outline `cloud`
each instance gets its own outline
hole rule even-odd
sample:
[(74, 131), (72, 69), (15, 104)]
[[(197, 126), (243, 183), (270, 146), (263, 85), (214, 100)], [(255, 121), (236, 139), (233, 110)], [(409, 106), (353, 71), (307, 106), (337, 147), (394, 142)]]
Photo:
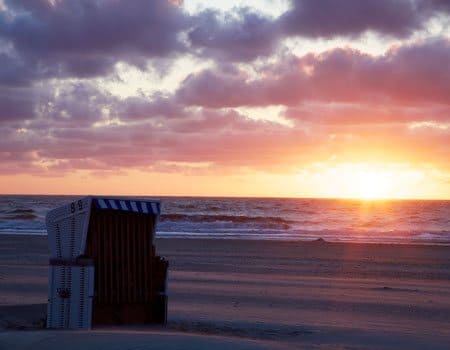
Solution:
[[(181, 85), (176, 93), (176, 97), (181, 103), (189, 105), (196, 105), (215, 108), (240, 106), (249, 105), (264, 105), (262, 90), (257, 87), (255, 82), (249, 82), (247, 74), (243, 71), (237, 70), (225, 70), (220, 67), (217, 69), (206, 69), (196, 74), (192, 74), (187, 77)], [(253, 88), (258, 88), (258, 90), (254, 90)]]
[(118, 103), (118, 107), (117, 116), (124, 121), (133, 121), (147, 119), (154, 119), (158, 117), (171, 118), (178, 118), (184, 115), (183, 106), (177, 103), (172, 97), (158, 93), (148, 97), (141, 96), (129, 97)]
[(5, 122), (12, 122), (12, 123), (28, 119), (33, 118), (35, 102), (35, 93), (32, 89), (16, 87), (12, 88), (5, 88), (0, 86), (0, 125)]
[(371, 126), (376, 125), (381, 125), (413, 123), (426, 122), (431, 120), (435, 122), (446, 122), (450, 121), (450, 105), (433, 104), (429, 105), (413, 107), (381, 104), (341, 103), (313, 102), (315, 103), (304, 103), (298, 106), (287, 108), (285, 115), (286, 118), (300, 122), (315, 124), (334, 129), (347, 128), (350, 126), (365, 125)]
[(313, 39), (321, 38), (328, 39), (341, 37), (354, 38), (370, 32), (393, 38), (402, 39), (411, 37), (414, 33), (424, 30), (429, 20), (437, 17), (442, 21), (448, 20), (450, 11), (448, 1), (437, 0), (433, 1), (421, 0), (349, 0), (337, 2), (333, 0), (292, 0), (287, 11), (277, 18), (268, 17), (251, 8), (235, 8), (231, 11), (224, 14), (218, 11), (206, 10), (192, 18), (193, 25), (188, 32), (188, 38), (191, 45), (203, 55), (221, 61), (251, 61), (257, 58), (272, 55), (285, 38), (298, 37)]
[(449, 7), (446, 1), (404, 0), (370, 0), (364, 1), (350, 0), (337, 3), (331, 0), (306, 0), (292, 1), (290, 8), (282, 15), (275, 18), (264, 15), (253, 8), (236, 8), (224, 14), (210, 9), (191, 16), (173, 1), (157, 0), (110, 1), (106, 0), (90, 1), (9, 0), (4, 2), (6, 10), (0, 11), (0, 38), (2, 46), (10, 48), (0, 54), (0, 84), (30, 84), (39, 79), (76, 77), (86, 79), (92, 77), (109, 76), (118, 62), (125, 62), (144, 70), (150, 59), (160, 58), (171, 59), (174, 55), (193, 54), (223, 62), (250, 62), (259, 57), (272, 56), (286, 37), (318, 38), (355, 37), (368, 31), (399, 38), (405, 38), (422, 29), (430, 18), (448, 18)]
[(199, 14), (193, 18), (193, 26), (188, 33), (188, 37), (191, 44), (194, 48), (199, 48), (201, 54), (208, 57), (212, 57), (221, 61), (250, 61), (260, 56), (267, 56), (271, 54), (277, 46), (281, 34), (278, 28), (277, 22), (256, 12), (249, 8), (239, 8), (234, 12), (223, 15), (217, 11), (207, 10)]
[(111, 72), (115, 63), (121, 61), (143, 67), (147, 59), (154, 57), (164, 57), (186, 49), (178, 34), (187, 27), (188, 21), (181, 8), (165, 0), (109, 1), (105, 0), (91, 1), (86, 0), (76, 1), (59, 1), (51, 2), (46, 0), (24, 1), (6, 1), (8, 11), (0, 12), (0, 36), (13, 45), (15, 51), (30, 67), (47, 70), (48, 75), (62, 77), (66, 76), (87, 77), (105, 75)]
[(183, 47), (176, 35), (187, 25), (186, 20), (180, 8), (168, 1), (158, 0), (134, 0), (129, 2), (100, 0), (94, 2), (85, 0), (77, 1), (56, 1), (54, 6), (46, 0), (26, 1), (14, 1), (7, 4), (18, 12), (11, 21), (5, 21), (6, 26), (3, 30), (20, 50), (41, 53), (54, 53), (81, 54), (85, 52), (87, 56), (99, 54), (108, 54), (126, 56), (130, 52), (152, 56), (164, 56)]
[(367, 31), (371, 31), (395, 37), (405, 37), (410, 35), (416, 30), (421, 29), (427, 16), (419, 11), (418, 1), (400, 0), (367, 0), (363, 1), (355, 0), (349, 0), (337, 2), (332, 0), (301, 0), (292, 2), (292, 7), (279, 19), (286, 34), (314, 38), (327, 38), (339, 36), (357, 36)]
[[(445, 16), (448, 7), (446, 2), (382, 1), (354, 2), (340, 2), (341, 8), (332, 10), (332, 1), (296, 1), (280, 18), (270, 18), (250, 9), (239, 9), (224, 15), (209, 10), (190, 16), (167, 1), (106, 1), (7, 1), (8, 11), (0, 12), (0, 41), (6, 45), (0, 49), (0, 167), (2, 173), (61, 173), (79, 169), (114, 171), (124, 168), (154, 169), (162, 164), (173, 168), (173, 164), (208, 164), (208, 169), (243, 167), (281, 172), (318, 159), (327, 159), (332, 156), (353, 158), (378, 157), (387, 149), (393, 161), (407, 158), (448, 164), (449, 130), (442, 128), (409, 128), (410, 123), (418, 125), (440, 125), (449, 121), (450, 89), (450, 43), (448, 38), (436, 38), (397, 46), (382, 55), (375, 56), (347, 48), (336, 48), (317, 54), (307, 54), (301, 57), (280, 51), (269, 60), (251, 61), (259, 57), (272, 55), (286, 36), (319, 37), (356, 36), (368, 30), (395, 37), (408, 37), (439, 12)], [(111, 94), (90, 77), (110, 75), (118, 61), (125, 61), (144, 70), (149, 58), (179, 56), (186, 53), (214, 59), (210, 68), (189, 75), (173, 93), (164, 92), (120, 98)], [(280, 105), (292, 127), (246, 117), (239, 111), (239, 107), (262, 107)], [(423, 148), (413, 152), (418, 143)]]
[(2, 52), (0, 55), (0, 86), (24, 86), (28, 85), (30, 81), (34, 80), (38, 75), (36, 70), (25, 62), (23, 60), (20, 56), (15, 56), (10, 53)]
[[(258, 166), (260, 158), (252, 158), (252, 152), (264, 152), (275, 146), (279, 151), (270, 156), (264, 155), (264, 162), (282, 160), (282, 143), (298, 143), (298, 138), (288, 129), (277, 124), (252, 120), (233, 110), (227, 110), (180, 108), (174, 115), (164, 96), (153, 96), (153, 100), (142, 97), (121, 100), (104, 93), (87, 84), (75, 84), (55, 88), (56, 92), (49, 92), (34, 106), (37, 111), (24, 121), (17, 120), (2, 127), (0, 142), (0, 159), (3, 165), (10, 164), (11, 171), (45, 174), (67, 172), (81, 167), (93, 170), (111, 170), (125, 168), (148, 168), (165, 161), (180, 162), (210, 162), (214, 164)], [(136, 106), (143, 106), (143, 113), (138, 115), (129, 111), (136, 111)], [(287, 133), (292, 136), (282, 138)], [(109, 110), (105, 116), (104, 108)]]
[(333, 49), (320, 54), (309, 54), (302, 57), (289, 56), (282, 58), (278, 64), (266, 66), (258, 71), (258, 78), (253, 79), (243, 70), (208, 69), (189, 76), (182, 84), (176, 94), (179, 101), (185, 104), (212, 107), (263, 106), (272, 105), (296, 105), (305, 101), (352, 102), (395, 103), (437, 103), (448, 104), (450, 93), (450, 69), (441, 63), (450, 61), (450, 41), (446, 39), (438, 39), (406, 46), (396, 47), (382, 56), (373, 56), (349, 49)]

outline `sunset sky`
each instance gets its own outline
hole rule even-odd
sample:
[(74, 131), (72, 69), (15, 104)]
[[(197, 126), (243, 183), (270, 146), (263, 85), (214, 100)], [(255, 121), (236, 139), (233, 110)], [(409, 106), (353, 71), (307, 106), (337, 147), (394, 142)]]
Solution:
[(250, 1), (102, 0), (0, 0), (0, 193), (241, 196), (399, 198), (450, 198), (450, 0), (254, 0)]

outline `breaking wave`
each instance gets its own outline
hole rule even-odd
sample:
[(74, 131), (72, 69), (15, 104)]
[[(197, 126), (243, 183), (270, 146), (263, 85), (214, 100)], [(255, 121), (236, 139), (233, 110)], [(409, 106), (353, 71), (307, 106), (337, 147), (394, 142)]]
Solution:
[(203, 223), (212, 223), (225, 222), (241, 224), (258, 224), (268, 228), (276, 228), (289, 229), (291, 224), (295, 222), (278, 217), (266, 216), (253, 216), (231, 215), (219, 215), (197, 214), (186, 214), (174, 213), (172, 214), (165, 214), (161, 215), (161, 222), (169, 221), (172, 222), (180, 222)]
[(33, 209), (21, 208), (16, 208), (16, 209), (0, 211), (0, 220), (34, 220), (38, 218), (38, 216), (34, 210)]

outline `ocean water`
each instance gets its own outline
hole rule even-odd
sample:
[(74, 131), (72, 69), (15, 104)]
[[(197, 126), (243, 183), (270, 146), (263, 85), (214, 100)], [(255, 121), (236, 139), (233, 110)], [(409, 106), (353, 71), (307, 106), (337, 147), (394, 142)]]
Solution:
[[(317, 199), (224, 198), (174, 197), (160, 198), (162, 205), (162, 213), (157, 228), (157, 236), (163, 237), (263, 239), (284, 240), (314, 240), (320, 238), (330, 241), (341, 241), (387, 243), (450, 244), (450, 201), (422, 201), (418, 200), (398, 201), (372, 201)], [(45, 216), (49, 210), (79, 198), (74, 196), (32, 196), (0, 195), (0, 233), (46, 235)]]

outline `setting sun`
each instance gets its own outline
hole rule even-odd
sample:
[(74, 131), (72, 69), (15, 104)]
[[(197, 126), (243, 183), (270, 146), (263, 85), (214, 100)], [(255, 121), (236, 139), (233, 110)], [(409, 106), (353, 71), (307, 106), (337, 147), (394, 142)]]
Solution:
[(355, 179), (355, 191), (358, 198), (370, 200), (373, 199), (377, 199), (389, 197), (390, 189), (390, 184), (388, 176), (386, 174), (375, 172), (361, 172), (354, 175)]
[(366, 200), (389, 199), (425, 198), (430, 195), (436, 198), (445, 191), (445, 187), (436, 186), (437, 181), (435, 179), (442, 175), (434, 169), (425, 167), (419, 167), (414, 165), (385, 163), (347, 163), (333, 164), (321, 163), (310, 169), (308, 173), (298, 176), (297, 182), (299, 187), (309, 186), (316, 196), (332, 198), (350, 198)]

